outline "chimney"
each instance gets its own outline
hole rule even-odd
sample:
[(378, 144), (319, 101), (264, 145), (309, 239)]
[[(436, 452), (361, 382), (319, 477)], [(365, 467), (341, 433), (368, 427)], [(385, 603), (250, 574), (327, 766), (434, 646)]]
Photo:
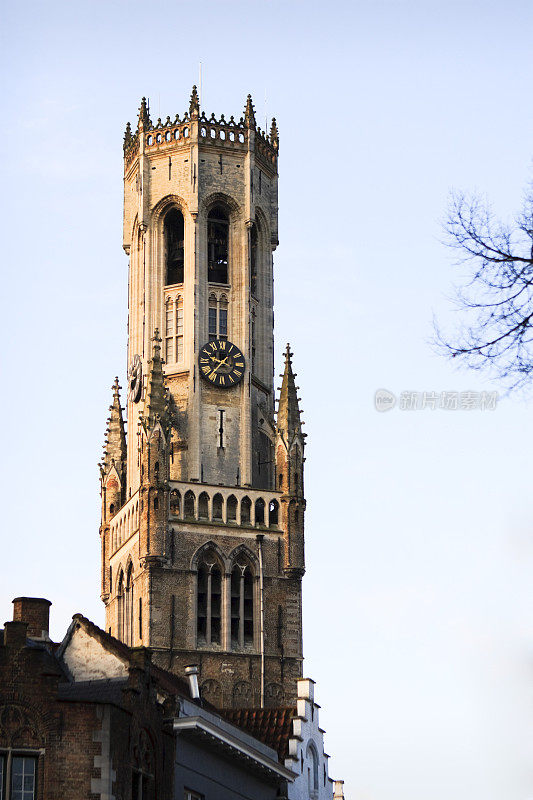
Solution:
[(190, 689), (191, 698), (195, 700), (199, 700), (200, 696), (198, 681), (198, 665), (190, 665), (185, 668), (185, 674), (188, 676)]
[(28, 623), (27, 636), (31, 638), (49, 640), (49, 610), (52, 602), (43, 598), (19, 597), (13, 600), (14, 609), (13, 614), (13, 621), (20, 622)]
[(13, 621), (11, 622), (6, 622), (3, 633), (3, 643), (5, 647), (11, 648), (16, 651), (19, 651), (26, 646), (27, 632), (28, 625), (24, 622), (18, 621)]

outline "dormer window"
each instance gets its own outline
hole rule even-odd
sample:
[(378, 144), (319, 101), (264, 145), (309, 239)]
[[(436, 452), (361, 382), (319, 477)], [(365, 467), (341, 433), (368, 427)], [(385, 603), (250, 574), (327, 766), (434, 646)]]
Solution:
[(208, 218), (207, 232), (208, 244), (208, 282), (228, 284), (228, 279), (229, 227), (229, 219), (227, 214), (223, 207), (219, 206), (215, 206), (209, 213)]

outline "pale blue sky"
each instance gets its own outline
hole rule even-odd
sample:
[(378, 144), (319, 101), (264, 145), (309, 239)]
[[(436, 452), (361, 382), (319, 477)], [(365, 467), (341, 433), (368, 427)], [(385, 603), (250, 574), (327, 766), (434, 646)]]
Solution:
[(452, 255), (439, 243), (449, 188), (476, 189), (490, 196), (498, 213), (513, 214), (532, 175), (533, 105), (531, 100), (533, 8), (530, 2), (233, 2), (53, 2), (3, 5), (0, 56), (3, 79), (2, 221), (3, 229), (2, 355), (3, 498), (1, 606), (4, 620), (11, 617), (11, 598), (21, 594), (44, 595), (53, 601), (53, 636), (61, 638), (72, 614), (79, 610), (101, 625), (104, 611), (99, 599), (98, 468), (113, 375), (125, 376), (127, 258), (121, 250), (122, 137), (126, 121), (134, 122), (141, 95), (149, 95), (153, 117), (183, 112), (203, 61), (203, 105), (208, 113), (241, 115), (247, 93), (252, 92), (259, 120), (275, 113), (280, 129), (280, 245), (275, 255), (276, 343), (279, 367), (285, 342), (291, 340), (307, 427), (307, 573), (304, 590), (306, 674), (315, 678), (333, 777), (342, 777), (350, 800), (532, 800), (533, 588), (532, 403), (513, 397), (501, 401), (494, 412), (395, 411), (379, 415), (372, 406), (375, 389), (434, 391), (497, 389), (474, 374), (454, 371), (429, 348), (432, 312), (446, 314), (454, 271)]

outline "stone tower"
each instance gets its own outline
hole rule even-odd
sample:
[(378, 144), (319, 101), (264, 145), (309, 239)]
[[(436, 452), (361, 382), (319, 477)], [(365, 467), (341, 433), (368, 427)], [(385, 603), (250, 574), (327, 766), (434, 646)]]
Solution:
[(273, 252), (277, 244), (277, 187), (278, 133), (275, 119), (268, 135), (257, 127), (250, 95), (240, 121), (202, 113), (194, 86), (187, 114), (153, 124), (143, 98), (135, 132), (127, 125), (124, 143), (124, 249), (129, 256), (128, 389), (126, 438), (118, 387), (115, 381), (101, 472), (102, 500), (102, 591), (108, 631), (128, 644), (150, 646), (155, 662), (182, 675), (187, 664), (199, 664), (202, 695), (220, 707), (278, 706), (295, 701), (296, 679), (301, 676), (302, 654), (301, 580), (304, 573), (304, 439), (290, 352), (287, 346), (279, 406), (275, 415), (273, 376)]

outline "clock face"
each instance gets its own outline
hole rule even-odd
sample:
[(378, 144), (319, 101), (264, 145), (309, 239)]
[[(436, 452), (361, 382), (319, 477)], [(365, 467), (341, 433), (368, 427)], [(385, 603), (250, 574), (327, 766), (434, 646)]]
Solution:
[(130, 364), (128, 372), (129, 394), (129, 400), (136, 403), (140, 400), (142, 387), (142, 362), (140, 357), (137, 353), (133, 358)]
[(244, 376), (245, 360), (241, 351), (230, 341), (216, 339), (202, 346), (199, 355), (199, 363), (200, 373), (205, 380), (215, 386), (227, 389), (239, 383)]

